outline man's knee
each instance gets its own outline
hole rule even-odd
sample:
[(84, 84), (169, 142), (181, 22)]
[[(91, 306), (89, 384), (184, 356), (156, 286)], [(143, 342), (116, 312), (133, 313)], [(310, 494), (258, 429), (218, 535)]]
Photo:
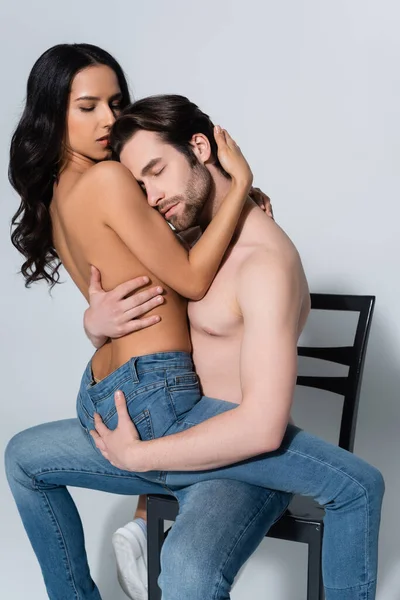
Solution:
[(365, 487), (368, 493), (373, 496), (377, 500), (382, 500), (384, 495), (385, 489), (385, 484), (383, 476), (381, 472), (377, 468), (373, 466), (368, 464), (366, 469), (364, 470), (362, 479), (362, 483)]
[(351, 470), (350, 472), (352, 485), (344, 487), (343, 491), (346, 496), (346, 487), (348, 491), (354, 498), (363, 496), (368, 505), (373, 506), (380, 507), (384, 495), (385, 487), (384, 479), (381, 472), (376, 468), (358, 457), (354, 457), (357, 461), (356, 463), (357, 467), (355, 471)]
[(230, 586), (225, 580), (218, 566), (211, 558), (209, 553), (203, 550), (199, 552), (193, 539), (190, 543), (189, 536), (186, 543), (181, 539), (175, 543), (168, 543), (168, 537), (165, 543), (161, 555), (161, 574), (159, 578), (159, 585), (162, 591), (162, 600), (202, 600), (206, 599), (221, 600), (228, 597)]

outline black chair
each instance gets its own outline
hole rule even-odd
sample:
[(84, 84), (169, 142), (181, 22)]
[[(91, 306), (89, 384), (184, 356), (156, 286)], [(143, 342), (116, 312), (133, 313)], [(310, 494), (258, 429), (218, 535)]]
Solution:
[[(349, 451), (353, 452), (361, 382), (368, 339), (375, 301), (375, 296), (364, 296), (325, 294), (311, 294), (311, 305), (313, 310), (344, 311), (358, 312), (359, 316), (353, 346), (329, 347), (298, 347), (298, 355), (341, 364), (349, 367), (347, 375), (342, 377), (298, 376), (296, 384), (329, 391), (344, 397), (339, 439), (339, 446)], [(266, 536), (291, 541), (302, 542), (308, 544), (308, 573), (307, 600), (323, 600), (324, 596), (321, 567), (324, 508), (308, 497), (295, 496), (284, 515), (272, 527)], [(165, 538), (164, 529), (164, 521), (174, 521), (178, 513), (178, 502), (174, 497), (159, 495), (147, 495), (148, 534), (148, 580), (149, 600), (161, 600), (161, 592), (157, 583), (160, 570), (160, 551)]]

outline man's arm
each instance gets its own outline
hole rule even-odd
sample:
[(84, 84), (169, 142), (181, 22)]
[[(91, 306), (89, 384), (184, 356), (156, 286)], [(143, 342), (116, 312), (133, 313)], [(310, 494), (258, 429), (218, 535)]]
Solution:
[[(133, 440), (131, 451), (125, 447), (124, 457), (130, 456), (128, 468), (134, 471), (165, 470), (207, 470), (231, 464), (279, 448), (289, 419), (297, 371), (297, 355), (298, 323), (302, 301), (302, 292), (299, 274), (299, 264), (294, 260), (259, 252), (244, 264), (237, 278), (239, 305), (244, 317), (244, 333), (240, 361), (243, 402), (237, 408), (212, 418), (181, 433), (145, 442)], [(119, 428), (103, 437), (109, 454), (117, 461)], [(106, 432), (102, 427), (100, 433), (101, 438)]]
[(95, 347), (99, 348), (111, 338), (118, 338), (153, 325), (160, 321), (160, 315), (153, 315), (149, 317), (142, 316), (163, 303), (163, 287), (157, 286), (138, 291), (149, 283), (149, 278), (145, 276), (126, 281), (107, 293), (102, 287), (100, 271), (92, 265), (89, 289), (89, 307), (84, 314), (84, 329), (87, 336)]

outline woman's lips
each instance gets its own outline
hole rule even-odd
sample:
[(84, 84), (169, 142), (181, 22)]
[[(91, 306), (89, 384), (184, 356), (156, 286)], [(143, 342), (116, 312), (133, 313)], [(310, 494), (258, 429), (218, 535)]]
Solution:
[(109, 139), (107, 138), (103, 138), (105, 139), (98, 139), (97, 142), (103, 146), (106, 147), (110, 146), (109, 145)]

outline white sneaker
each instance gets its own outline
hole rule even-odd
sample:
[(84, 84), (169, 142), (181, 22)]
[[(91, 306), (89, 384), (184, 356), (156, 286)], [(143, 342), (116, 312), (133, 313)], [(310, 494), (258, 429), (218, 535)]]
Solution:
[(112, 542), (116, 558), (118, 580), (123, 590), (127, 596), (133, 600), (148, 600), (147, 579), (147, 540), (145, 534), (138, 524), (132, 521), (116, 531), (112, 537)]

